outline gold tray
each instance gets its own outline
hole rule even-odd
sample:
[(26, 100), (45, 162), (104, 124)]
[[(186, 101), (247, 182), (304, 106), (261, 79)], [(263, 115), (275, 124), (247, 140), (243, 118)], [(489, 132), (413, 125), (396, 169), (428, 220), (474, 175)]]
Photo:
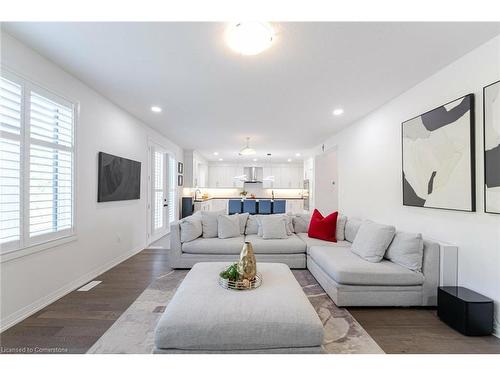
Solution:
[(257, 272), (256, 276), (251, 280), (249, 285), (245, 286), (242, 281), (230, 281), (229, 279), (225, 279), (219, 276), (218, 278), (218, 282), (220, 286), (226, 289), (241, 290), (249, 290), (258, 288), (262, 283), (262, 276), (261, 274)]

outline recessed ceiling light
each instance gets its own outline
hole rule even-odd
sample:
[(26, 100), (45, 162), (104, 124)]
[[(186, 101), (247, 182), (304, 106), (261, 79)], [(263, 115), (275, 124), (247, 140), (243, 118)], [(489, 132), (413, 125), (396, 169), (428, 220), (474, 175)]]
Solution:
[(217, 160), (222, 161), (223, 161), (223, 158), (220, 158)]
[(152, 106), (151, 109), (151, 111), (156, 113), (160, 113), (162, 112), (162, 108), (158, 106)]
[(345, 111), (341, 108), (338, 108), (333, 110), (333, 115), (338, 116), (343, 114), (344, 112)]
[(213, 152), (213, 156), (214, 155), (216, 156), (220, 154), (217, 152)]
[(256, 162), (259, 160), (256, 158), (254, 158), (253, 161)]
[(286, 161), (291, 162), (292, 162), (292, 159), (290, 158)]
[(275, 35), (273, 28), (268, 22), (239, 22), (231, 25), (226, 30), (226, 42), (231, 49), (243, 55), (256, 55), (262, 52), (271, 46)]
[(300, 157), (302, 155), (300, 153), (296, 153), (295, 155), (296, 157)]

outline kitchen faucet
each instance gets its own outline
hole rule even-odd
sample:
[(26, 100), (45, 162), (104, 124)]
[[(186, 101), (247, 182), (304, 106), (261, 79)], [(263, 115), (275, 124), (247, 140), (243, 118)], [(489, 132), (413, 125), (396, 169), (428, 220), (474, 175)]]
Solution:
[(195, 192), (194, 196), (194, 200), (197, 201), (198, 199), (198, 194), (201, 194), (201, 190), (200, 189), (196, 189)]

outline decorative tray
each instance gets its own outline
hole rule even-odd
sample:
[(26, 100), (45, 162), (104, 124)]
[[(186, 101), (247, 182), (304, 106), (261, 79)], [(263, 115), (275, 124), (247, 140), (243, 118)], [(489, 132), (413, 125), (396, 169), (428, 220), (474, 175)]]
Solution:
[(256, 275), (248, 284), (243, 281), (232, 281), (228, 279), (223, 278), (219, 275), (218, 280), (219, 285), (226, 289), (241, 290), (249, 290), (258, 288), (262, 283), (262, 276), (258, 271)]

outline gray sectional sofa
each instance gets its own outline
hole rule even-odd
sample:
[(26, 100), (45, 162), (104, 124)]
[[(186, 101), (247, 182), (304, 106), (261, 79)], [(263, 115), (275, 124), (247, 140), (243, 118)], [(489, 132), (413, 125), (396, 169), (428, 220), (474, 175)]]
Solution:
[(439, 281), (439, 244), (424, 239), (420, 262), (421, 266), (416, 271), (385, 258), (375, 262), (367, 261), (353, 251), (352, 247), (358, 231), (363, 222), (359, 219), (345, 218), (345, 227), (340, 225), (341, 233), (337, 232), (338, 242), (334, 243), (308, 237), (306, 232), (308, 216), (296, 215), (293, 219), (294, 232), (285, 239), (264, 239), (256, 234), (248, 234), (226, 239), (199, 237), (191, 241), (182, 243), (180, 222), (172, 223), (171, 228), (171, 247), (167, 255), (170, 265), (174, 268), (191, 268), (196, 263), (209, 261), (236, 262), (245, 240), (252, 243), (258, 262), (270, 262), (285, 263), (291, 268), (308, 269), (327, 293), (338, 306), (435, 306), (437, 302), (437, 289)]

